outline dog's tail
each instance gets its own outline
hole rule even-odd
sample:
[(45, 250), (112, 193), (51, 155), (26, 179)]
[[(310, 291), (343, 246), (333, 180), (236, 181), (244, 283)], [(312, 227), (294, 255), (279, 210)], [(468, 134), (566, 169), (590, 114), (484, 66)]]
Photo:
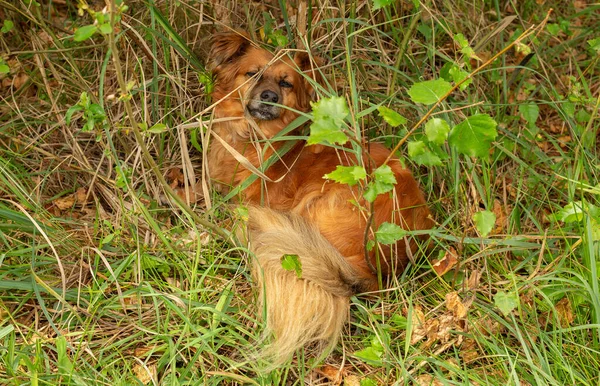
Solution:
[[(265, 208), (251, 207), (249, 211), (248, 233), (251, 250), (255, 256), (252, 266), (253, 274), (259, 289), (259, 305), (266, 318), (266, 333), (273, 336), (273, 342), (262, 350), (260, 355), (271, 362), (274, 367), (282, 364), (290, 358), (295, 351), (303, 347), (312, 347), (319, 353), (323, 353), (333, 348), (340, 334), (347, 317), (349, 305), (349, 297), (368, 288), (367, 279), (361, 279), (343, 257), (320, 233), (317, 228), (295, 214), (279, 212)], [(301, 273), (284, 269), (281, 264), (283, 255), (296, 255), (301, 265)]]

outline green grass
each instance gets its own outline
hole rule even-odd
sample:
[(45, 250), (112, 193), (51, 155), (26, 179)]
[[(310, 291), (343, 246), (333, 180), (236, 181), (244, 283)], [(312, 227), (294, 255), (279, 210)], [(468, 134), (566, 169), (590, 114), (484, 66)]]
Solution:
[[(72, 31), (93, 21), (88, 11), (79, 16), (74, 2), (41, 2), (42, 6), (0, 0), (0, 21), (13, 20), (14, 28), (0, 33), (0, 65), (6, 62), (11, 72), (0, 76), (0, 384), (328, 384), (336, 370), (347, 384), (398, 384), (599, 385), (600, 360), (600, 215), (592, 210), (563, 222), (565, 206), (581, 201), (600, 206), (599, 116), (600, 56), (587, 42), (600, 37), (596, 5), (576, 6), (579, 2), (423, 2), (417, 10), (412, 2), (400, 1), (375, 12), (372, 2), (318, 2), (307, 11), (312, 52), (326, 59), (327, 84), (319, 96), (345, 95), (356, 138), (382, 139), (391, 149), (430, 108), (413, 102), (406, 91), (415, 83), (440, 77), (444, 64), (452, 62), (471, 72), (479, 65), (462, 54), (453, 37), (461, 32), (483, 61), (499, 52), (534, 23), (538, 31), (482, 70), (467, 88), (452, 93), (432, 114), (455, 125), (476, 113), (489, 114), (499, 125), (489, 159), (464, 157), (446, 143), (441, 150), (448, 155), (441, 166), (421, 167), (410, 158), (405, 142), (398, 152), (420, 181), (438, 225), (432, 233), (432, 248), (382, 294), (353, 297), (349, 327), (333, 353), (315, 372), (312, 358), (301, 353), (284, 368), (261, 375), (263, 363), (250, 357), (261, 337), (260, 310), (256, 310), (244, 249), (229, 242), (226, 230), (235, 215), (223, 198), (209, 192), (194, 206), (169, 198), (170, 184), (191, 188), (202, 177), (203, 123), (210, 122), (210, 81), (206, 69), (209, 36), (225, 22), (255, 32), (269, 23), (259, 7), (231, 1), (202, 4), (188, 0), (159, 2), (125, 1), (129, 8), (110, 34), (75, 43)], [(285, 2), (268, 2), (266, 7), (283, 36), (294, 30), (295, 9)], [(495, 212), (497, 221), (491, 235), (481, 236), (471, 216), (484, 209)], [(430, 261), (454, 250), (460, 262), (442, 277), (433, 272)], [(407, 127), (391, 128), (375, 111), (378, 104), (390, 107), (408, 119)], [(64, 118), (85, 91), (91, 105), (74, 113), (68, 125)], [(406, 139), (411, 142), (424, 136), (422, 125)], [(464, 310), (447, 307), (455, 294)], [(526, 121), (535, 105), (540, 112), (534, 122)], [(167, 125), (160, 133), (143, 131), (158, 124)], [(98, 13), (105, 4), (89, 2), (90, 8)], [(502, 296), (514, 305), (501, 312)], [(95, 120), (87, 133), (82, 129), (91, 116)], [(535, 54), (525, 62), (524, 47)]]

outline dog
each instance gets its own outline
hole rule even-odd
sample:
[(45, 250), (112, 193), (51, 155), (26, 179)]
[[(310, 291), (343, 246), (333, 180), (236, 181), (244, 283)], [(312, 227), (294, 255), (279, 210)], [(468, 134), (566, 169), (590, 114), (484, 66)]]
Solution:
[[(323, 81), (315, 67), (318, 63), (307, 52), (297, 52), (293, 58), (284, 55), (278, 56), (252, 42), (246, 32), (230, 31), (213, 36), (210, 56), (215, 82), (213, 97), (216, 102), (208, 156), (208, 171), (214, 186), (223, 194), (243, 184), (247, 185), (239, 194), (240, 201), (248, 206), (247, 236), (252, 254), (252, 272), (258, 291), (259, 309), (265, 309), (266, 329), (274, 340), (262, 353), (275, 366), (285, 363), (301, 347), (310, 347), (325, 355), (334, 346), (347, 319), (350, 297), (359, 293), (377, 290), (391, 273), (402, 272), (418, 245), (408, 238), (390, 246), (381, 246), (368, 251), (365, 244), (382, 223), (389, 222), (397, 224), (408, 230), (427, 230), (434, 225), (423, 195), (411, 173), (394, 157), (389, 163), (397, 182), (393, 194), (382, 194), (374, 201), (372, 213), (360, 209), (369, 207), (357, 188), (324, 180), (323, 176), (335, 170), (337, 165), (355, 165), (358, 161), (352, 152), (321, 145), (309, 146), (302, 140), (298, 140), (263, 173), (259, 171), (262, 165), (285, 145), (285, 141), (268, 142), (284, 129), (302, 113), (309, 113), (315, 94), (314, 83)], [(362, 162), (371, 169), (382, 165), (391, 152), (381, 144), (371, 142)], [(283, 255), (296, 255), (301, 263), (301, 276), (282, 267)], [(253, 174), (256, 179), (248, 185)]]

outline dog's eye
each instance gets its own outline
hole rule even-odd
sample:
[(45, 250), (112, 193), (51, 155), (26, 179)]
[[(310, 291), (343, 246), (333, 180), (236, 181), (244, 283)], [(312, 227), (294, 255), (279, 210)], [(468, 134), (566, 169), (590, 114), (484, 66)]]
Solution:
[(285, 88), (292, 88), (293, 86), (292, 84), (284, 80), (280, 80), (279, 85), (280, 87)]
[(246, 73), (246, 76), (251, 77), (255, 76), (257, 73), (258, 72), (254, 72), (250, 71)]

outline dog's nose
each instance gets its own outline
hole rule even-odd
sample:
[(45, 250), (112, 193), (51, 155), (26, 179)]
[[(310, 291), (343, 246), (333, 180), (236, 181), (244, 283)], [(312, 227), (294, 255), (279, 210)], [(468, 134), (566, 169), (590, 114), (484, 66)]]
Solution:
[(279, 99), (278, 95), (274, 92), (269, 90), (266, 90), (261, 93), (261, 101), (264, 102), (277, 103)]

